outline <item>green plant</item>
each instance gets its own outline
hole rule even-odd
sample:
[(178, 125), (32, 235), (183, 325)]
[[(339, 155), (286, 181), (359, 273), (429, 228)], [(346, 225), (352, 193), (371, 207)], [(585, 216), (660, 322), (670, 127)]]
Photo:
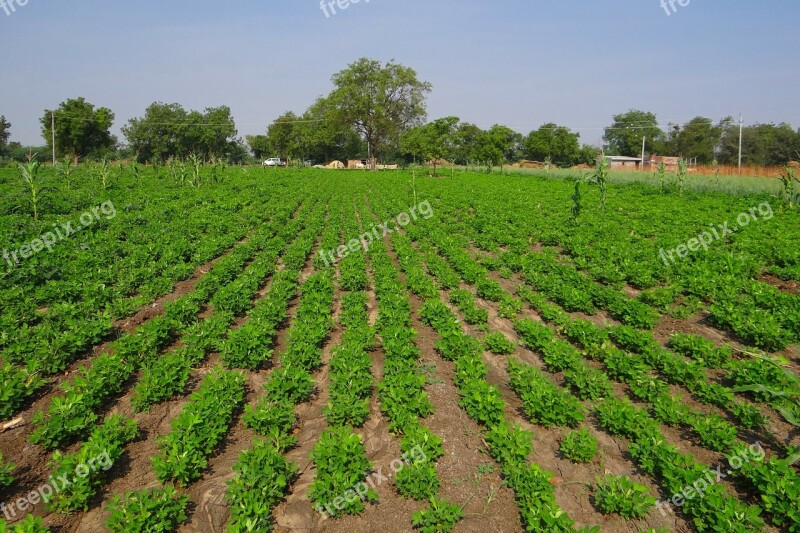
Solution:
[(110, 185), (111, 173), (108, 160), (103, 158), (98, 169), (98, 175), (100, 179), (102, 190), (106, 191)]
[(316, 384), (314, 380), (310, 374), (304, 370), (295, 366), (289, 366), (280, 368), (272, 373), (268, 382), (264, 385), (264, 389), (269, 397), (275, 399), (285, 399), (294, 404), (303, 402), (310, 398)]
[(496, 355), (506, 355), (514, 353), (516, 349), (516, 345), (501, 333), (497, 332), (488, 335), (483, 339), (487, 350)]
[(580, 215), (582, 210), (582, 194), (581, 187), (584, 179), (576, 179), (574, 185), (574, 191), (571, 197), (573, 204), (571, 210), (572, 217), (575, 222)]
[(562, 455), (571, 461), (578, 463), (590, 463), (597, 453), (597, 439), (591, 435), (587, 428), (583, 427), (567, 434), (560, 445), (560, 451)]
[(678, 171), (676, 175), (677, 179), (677, 189), (679, 194), (683, 194), (685, 190), (685, 184), (686, 178), (688, 174), (688, 164), (685, 159), (681, 158), (678, 163)]
[(23, 164), (18, 164), (18, 176), (23, 185), (26, 200), (31, 208), (34, 220), (39, 220), (39, 207), (42, 200), (43, 193), (48, 190), (39, 174), (42, 163), (35, 159), (35, 154), (29, 154), (27, 163)]
[(449, 533), (454, 528), (456, 523), (463, 518), (463, 507), (453, 504), (449, 504), (446, 500), (437, 498), (433, 495), (430, 499), (430, 505), (427, 509), (417, 512), (412, 515), (412, 525), (423, 533)]
[(434, 463), (426, 461), (416, 464), (412, 464), (404, 465), (402, 469), (397, 473), (395, 480), (398, 492), (405, 497), (421, 500), (434, 496), (439, 490), (440, 483)]
[(666, 164), (662, 161), (657, 168), (657, 173), (659, 180), (659, 189), (663, 195), (666, 191)]
[(204, 160), (194, 153), (193, 153), (188, 157), (190, 165), (189, 184), (194, 187), (198, 188), (202, 186), (203, 182), (202, 170), (204, 166)]
[(354, 434), (350, 428), (340, 426), (326, 429), (310, 455), (317, 468), (316, 476), (309, 490), (309, 497), (319, 509), (323, 509), (336, 518), (344, 514), (360, 514), (364, 509), (364, 501), (373, 501), (377, 499), (377, 495), (373, 489), (367, 489), (363, 495), (359, 493), (355, 498), (349, 497), (355, 487), (364, 482), (368, 472), (372, 467), (366, 456), (366, 451), (359, 435)]
[(55, 479), (66, 479), (71, 481), (53, 496), (45, 496), (45, 500), (51, 510), (66, 512), (81, 510), (86, 511), (89, 507), (89, 503), (103, 484), (106, 472), (111, 469), (124, 452), (124, 446), (135, 439), (138, 433), (138, 428), (136, 422), (115, 414), (109, 416), (102, 425), (96, 427), (87, 441), (75, 453), (63, 454), (58, 451), (54, 452), (50, 464)]
[(490, 454), (502, 465), (517, 464), (526, 464), (533, 447), (532, 443), (533, 433), (522, 429), (520, 425), (513, 426), (504, 421), (499, 424), (489, 429), (486, 433), (484, 439), (489, 449)]
[(193, 393), (181, 412), (172, 422), (170, 434), (159, 438), (160, 455), (151, 458), (157, 479), (161, 481), (174, 480), (183, 486), (200, 477), (202, 470), (206, 468), (208, 458), (227, 431), (235, 413), (243, 401), (245, 379), (243, 375), (236, 372), (222, 370), (222, 367), (215, 367), (203, 380), (197, 392)]
[(729, 450), (737, 440), (737, 430), (735, 425), (731, 424), (715, 414), (710, 415), (694, 417), (690, 422), (698, 436), (703, 446), (714, 451), (723, 452)]
[(782, 187), (781, 194), (781, 199), (787, 202), (790, 208), (794, 206), (794, 204), (798, 202), (798, 196), (800, 196), (800, 192), (796, 188), (799, 183), (800, 185), (800, 178), (797, 177), (793, 168), (785, 166), (782, 173), (780, 175), (780, 179)]
[(647, 487), (636, 483), (624, 476), (607, 475), (603, 478), (598, 478), (595, 493), (595, 506), (602, 512), (607, 514), (616, 513), (627, 519), (643, 517), (655, 505), (656, 499), (649, 495)]
[(259, 531), (270, 531), (272, 526), (272, 517), (270, 511), (285, 495), (298, 470), (295, 464), (287, 462), (279, 450), (266, 441), (260, 440), (255, 442), (252, 448), (241, 453), (233, 468), (235, 475), (228, 483), (226, 498), (230, 504), (231, 512), (227, 529), (232, 532)]
[(613, 392), (612, 386), (605, 373), (585, 364), (579, 364), (574, 368), (568, 370), (565, 375), (565, 382), (571, 386), (575, 391), (576, 395), (579, 399), (587, 399), (596, 400), (611, 395)]
[(599, 187), (601, 194), (601, 210), (605, 211), (608, 185), (608, 171), (610, 164), (604, 154), (603, 152), (598, 159), (594, 172), (588, 177), (588, 182), (595, 184)]
[(73, 166), (73, 159), (66, 155), (58, 165), (57, 168), (58, 175), (63, 179), (63, 182), (68, 190), (72, 188), (72, 177), (75, 172), (75, 168)]
[(164, 532), (176, 531), (179, 525), (186, 521), (187, 517), (186, 512), (189, 501), (188, 495), (178, 495), (172, 485), (162, 488), (154, 488), (133, 492), (129, 492), (122, 496), (115, 496), (109, 501), (108, 510), (110, 517), (105, 524), (112, 533), (125, 533), (133, 531)]
[(8, 464), (3, 462), (3, 456), (1, 451), (0, 454), (0, 489), (10, 486), (14, 480), (13, 476), (11, 475), (15, 468), (15, 465), (8, 463)]
[(49, 533), (50, 529), (44, 526), (42, 518), (28, 514), (25, 518), (12, 526), (8, 526), (4, 520), (0, 517), (0, 533)]

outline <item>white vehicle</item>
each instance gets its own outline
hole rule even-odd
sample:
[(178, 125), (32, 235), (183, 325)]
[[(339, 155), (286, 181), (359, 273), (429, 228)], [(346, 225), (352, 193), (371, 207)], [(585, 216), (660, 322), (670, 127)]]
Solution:
[(263, 162), (263, 166), (268, 167), (282, 167), (286, 166), (286, 163), (279, 158), (270, 158)]

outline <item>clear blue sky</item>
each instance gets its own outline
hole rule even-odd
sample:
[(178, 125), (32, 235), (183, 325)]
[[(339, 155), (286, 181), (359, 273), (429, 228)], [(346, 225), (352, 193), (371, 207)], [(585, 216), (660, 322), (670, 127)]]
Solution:
[(800, 128), (800, 57), (797, 50), (800, 7), (798, 0), (693, 0), (668, 16), (658, 0), (364, 0), (326, 18), (317, 0), (168, 0), (55, 2), (51, 0), (30, 0), (9, 17), (0, 9), (1, 89), (0, 111), (12, 124), (12, 139), (26, 144), (42, 144), (38, 118), (67, 98), (83, 96), (96, 105), (109, 107), (117, 114), (114, 131), (155, 101), (178, 102), (189, 110), (228, 104), (233, 109), (240, 135), (265, 132), (266, 125), (287, 109), (302, 113), (315, 97), (329, 92), (331, 75), (360, 57), (394, 59), (414, 69), (435, 87), (427, 103), (430, 119), (453, 114), (485, 128), (499, 122), (524, 133), (550, 121), (578, 130), (584, 142), (598, 143), (613, 115), (635, 107), (657, 113), (660, 123), (685, 122), (698, 115), (718, 119), (743, 112), (746, 123), (786, 121)]

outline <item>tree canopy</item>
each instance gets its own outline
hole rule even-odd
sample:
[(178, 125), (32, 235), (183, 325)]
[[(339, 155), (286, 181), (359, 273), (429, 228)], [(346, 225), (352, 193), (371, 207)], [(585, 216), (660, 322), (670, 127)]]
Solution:
[(581, 157), (581, 150), (578, 133), (573, 133), (567, 128), (551, 123), (543, 125), (538, 129), (530, 133), (523, 141), (523, 149), (526, 158), (537, 161), (549, 160), (556, 165), (563, 167), (568, 167), (577, 163)]
[(132, 151), (140, 162), (155, 161), (164, 161), (172, 157), (184, 158), (193, 153), (206, 159), (227, 157), (238, 151), (236, 138), (237, 130), (229, 107), (225, 106), (206, 108), (204, 112), (192, 111), (188, 112), (178, 103), (168, 104), (155, 102), (146, 109), (144, 117), (131, 119), (122, 129)]
[(657, 117), (654, 113), (637, 110), (631, 110), (625, 113), (613, 116), (613, 124), (605, 129), (605, 134), (603, 138), (606, 144), (605, 148), (608, 154), (633, 157), (641, 155), (643, 136), (650, 143), (651, 147), (659, 147), (664, 138), (664, 133), (658, 125)]
[(455, 148), (455, 136), (459, 122), (459, 117), (450, 116), (436, 120), (427, 124), (412, 128), (403, 135), (402, 142), (402, 150), (408, 154), (423, 161), (428, 160), (432, 161), (435, 175), (438, 160), (450, 158)]
[(77, 164), (80, 158), (91, 157), (103, 157), (113, 152), (116, 147), (117, 139), (109, 132), (114, 120), (114, 114), (110, 109), (102, 107), (95, 109), (94, 105), (86, 101), (83, 97), (63, 101), (56, 110), (45, 110), (44, 114), (40, 120), (42, 127), (42, 134), (47, 144), (48, 150), (52, 150), (52, 116), (55, 115), (56, 153), (59, 157), (70, 156)]
[(331, 117), (336, 123), (354, 128), (365, 139), (371, 164), (374, 168), (376, 149), (391, 142), (397, 143), (402, 133), (407, 129), (420, 123), (426, 116), (425, 96), (431, 91), (432, 84), (418, 80), (415, 70), (391, 61), (383, 65), (379, 61), (362, 58), (333, 76), (334, 89), (328, 97), (332, 112)]

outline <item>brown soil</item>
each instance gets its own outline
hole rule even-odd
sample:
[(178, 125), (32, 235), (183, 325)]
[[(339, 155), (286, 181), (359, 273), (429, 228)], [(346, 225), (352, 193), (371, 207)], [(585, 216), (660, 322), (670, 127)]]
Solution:
[(792, 280), (788, 281), (785, 281), (771, 274), (764, 274), (760, 280), (772, 285), (785, 292), (796, 295), (800, 293), (800, 282)]

